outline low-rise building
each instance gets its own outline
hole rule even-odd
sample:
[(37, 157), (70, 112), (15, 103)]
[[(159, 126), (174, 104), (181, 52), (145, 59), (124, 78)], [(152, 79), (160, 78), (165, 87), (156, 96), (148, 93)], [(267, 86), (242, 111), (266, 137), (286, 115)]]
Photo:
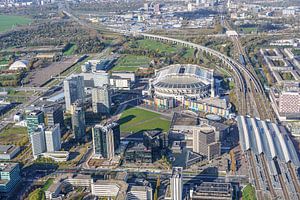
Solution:
[(16, 156), (20, 151), (20, 147), (19, 146), (11, 145), (0, 145), (0, 160), (10, 160)]
[(215, 199), (222, 200), (232, 200), (233, 196), (233, 189), (230, 183), (210, 182), (202, 182), (199, 186), (193, 187), (195, 188), (190, 189), (190, 199), (193, 200), (217, 200)]
[(91, 188), (92, 194), (98, 197), (109, 198), (111, 198), (117, 200), (122, 200), (126, 199), (127, 194), (126, 193), (128, 188), (128, 184), (126, 182), (117, 180), (101, 180), (93, 181), (92, 179)]

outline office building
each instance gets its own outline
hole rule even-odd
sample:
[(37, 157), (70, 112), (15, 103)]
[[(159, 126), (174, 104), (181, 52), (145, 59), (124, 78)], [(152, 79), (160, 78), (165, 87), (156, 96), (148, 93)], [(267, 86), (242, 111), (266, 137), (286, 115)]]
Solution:
[(65, 97), (66, 109), (69, 113), (71, 110), (71, 106), (75, 101), (79, 100), (83, 102), (84, 102), (85, 98), (84, 85), (84, 80), (83, 76), (77, 75), (74, 75), (70, 76), (64, 80), (64, 91)]
[(63, 110), (62, 105), (55, 103), (44, 107), (45, 119), (45, 125), (50, 126), (56, 126), (54, 125), (59, 124), (61, 129), (62, 128), (64, 127), (64, 121)]
[(193, 151), (200, 154), (205, 156), (210, 160), (217, 156), (221, 155), (221, 144), (216, 139), (215, 131), (213, 127), (212, 127), (208, 125), (204, 124), (201, 126), (197, 126), (193, 128)]
[[(20, 168), (18, 163), (0, 163), (0, 193), (8, 193), (14, 189), (14, 188), (20, 180), (21, 179), (20, 174)], [(1, 198), (1, 194), (0, 196)]]
[(83, 105), (81, 101), (78, 100), (71, 105), (72, 123), (72, 128), (74, 135), (75, 139), (78, 141), (82, 140), (84, 138), (85, 134), (85, 128), (86, 130), (85, 123), (85, 114)]
[(183, 185), (182, 174), (183, 168), (181, 167), (174, 167), (172, 170), (172, 175), (170, 181), (171, 199), (174, 200), (182, 200), (183, 198)]
[(43, 125), (39, 125), (37, 129), (30, 135), (30, 139), (32, 147), (32, 152), (35, 159), (44, 152), (46, 152), (45, 131)]
[(109, 123), (111, 124), (101, 125), (97, 125), (93, 128), (92, 133), (93, 131), (93, 142), (94, 154), (96, 157), (100, 157), (104, 158), (111, 159), (113, 158), (115, 154), (115, 150), (119, 147), (120, 143), (120, 129), (119, 124), (115, 123)]
[(152, 163), (153, 161), (153, 159), (152, 148), (150, 147), (147, 148), (143, 143), (134, 143), (127, 148), (125, 155), (125, 161), (128, 163)]
[(126, 182), (117, 180), (101, 180), (93, 181), (92, 179), (91, 187), (92, 195), (96, 195), (95, 196), (109, 199), (122, 200), (126, 199), (127, 194), (126, 192), (128, 188), (128, 184)]
[(152, 200), (153, 198), (152, 192), (152, 188), (148, 186), (131, 186), (127, 194), (127, 200)]
[(104, 85), (103, 87), (99, 87), (95, 88), (92, 89), (92, 104), (93, 112), (95, 113), (104, 114), (108, 114), (110, 113), (111, 105), (111, 93), (109, 85)]
[(0, 145), (0, 160), (10, 160), (16, 156), (20, 151), (20, 147), (19, 146), (11, 145)]
[(28, 132), (29, 136), (30, 135), (37, 129), (40, 124), (44, 123), (44, 113), (42, 111), (38, 110), (34, 110), (30, 112), (26, 115), (26, 120)]
[(59, 124), (55, 124), (54, 126), (47, 127), (45, 131), (46, 146), (47, 152), (52, 152), (59, 151), (61, 148), (61, 135), (60, 126)]

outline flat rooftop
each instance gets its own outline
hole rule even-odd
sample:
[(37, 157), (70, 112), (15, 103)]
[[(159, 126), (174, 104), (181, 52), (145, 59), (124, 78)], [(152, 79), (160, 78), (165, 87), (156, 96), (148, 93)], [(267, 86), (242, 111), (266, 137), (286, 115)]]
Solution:
[(7, 154), (13, 151), (16, 147), (15, 145), (0, 145), (0, 154)]

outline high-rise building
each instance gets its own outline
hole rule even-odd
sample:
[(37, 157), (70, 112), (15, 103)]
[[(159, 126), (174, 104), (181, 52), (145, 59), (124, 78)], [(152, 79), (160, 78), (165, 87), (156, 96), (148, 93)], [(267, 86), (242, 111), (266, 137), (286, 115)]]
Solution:
[(170, 181), (171, 199), (174, 200), (182, 200), (183, 194), (183, 187), (182, 174), (183, 168), (181, 167), (173, 167), (172, 171), (172, 175)]
[(26, 120), (28, 132), (29, 136), (30, 135), (37, 129), (40, 124), (44, 123), (44, 113), (42, 111), (38, 110), (34, 110), (32, 111), (26, 115)]
[(20, 168), (18, 163), (0, 163), (0, 193), (9, 193), (16, 185), (20, 180), (21, 179), (20, 174)]
[(39, 125), (37, 129), (32, 133), (31, 132), (30, 139), (32, 147), (32, 151), (34, 158), (36, 158), (40, 155), (46, 151), (45, 134), (44, 130), (44, 126), (43, 125)]
[(216, 139), (216, 133), (214, 128), (208, 125), (201, 125), (203, 126), (194, 127), (193, 130), (193, 151), (202, 155), (207, 156), (208, 160), (210, 160), (216, 156), (218, 156), (220, 155), (221, 145)]
[(44, 109), (45, 115), (45, 124), (48, 126), (55, 126), (55, 124), (59, 124), (61, 129), (64, 125), (64, 121), (63, 110), (62, 105), (56, 103), (45, 107)]
[(104, 85), (103, 87), (99, 87), (95, 88), (92, 89), (92, 105), (93, 111), (94, 113), (109, 114), (111, 106), (111, 94), (109, 85)]
[(54, 126), (47, 127), (45, 131), (46, 146), (47, 152), (51, 152), (58, 151), (61, 149), (61, 137), (60, 126), (59, 124), (55, 124)]
[(115, 154), (115, 150), (119, 147), (120, 143), (120, 129), (119, 124), (115, 123), (109, 123), (111, 124), (101, 125), (97, 125), (93, 128), (92, 133), (93, 131), (93, 144), (94, 152), (95, 156), (104, 158), (111, 159), (113, 158)]
[(148, 186), (131, 186), (127, 194), (127, 200), (152, 200), (153, 198), (152, 192), (152, 188)]
[(71, 110), (71, 106), (75, 101), (80, 100), (81, 100), (83, 103), (85, 99), (84, 84), (84, 77), (79, 75), (73, 75), (71, 76), (70, 76), (64, 80), (64, 91), (65, 97), (66, 109), (69, 113)]
[(83, 139), (85, 135), (85, 128), (86, 130), (85, 123), (85, 116), (84, 107), (83, 103), (79, 100), (78, 100), (72, 104), (70, 108), (72, 117), (72, 129), (76, 140), (79, 141)]

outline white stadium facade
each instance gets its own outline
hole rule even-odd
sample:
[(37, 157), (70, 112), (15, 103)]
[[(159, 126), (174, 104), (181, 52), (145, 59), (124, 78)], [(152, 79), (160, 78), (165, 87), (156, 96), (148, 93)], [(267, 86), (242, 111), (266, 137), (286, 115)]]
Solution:
[(150, 80), (150, 89), (153, 94), (158, 97), (167, 98), (172, 97), (179, 101), (187, 98), (196, 99), (202, 99), (208, 97), (215, 97), (215, 91), (214, 70), (205, 68), (197, 65), (189, 64), (174, 64), (176, 65), (171, 65), (158, 70), (157, 70), (154, 78)]

